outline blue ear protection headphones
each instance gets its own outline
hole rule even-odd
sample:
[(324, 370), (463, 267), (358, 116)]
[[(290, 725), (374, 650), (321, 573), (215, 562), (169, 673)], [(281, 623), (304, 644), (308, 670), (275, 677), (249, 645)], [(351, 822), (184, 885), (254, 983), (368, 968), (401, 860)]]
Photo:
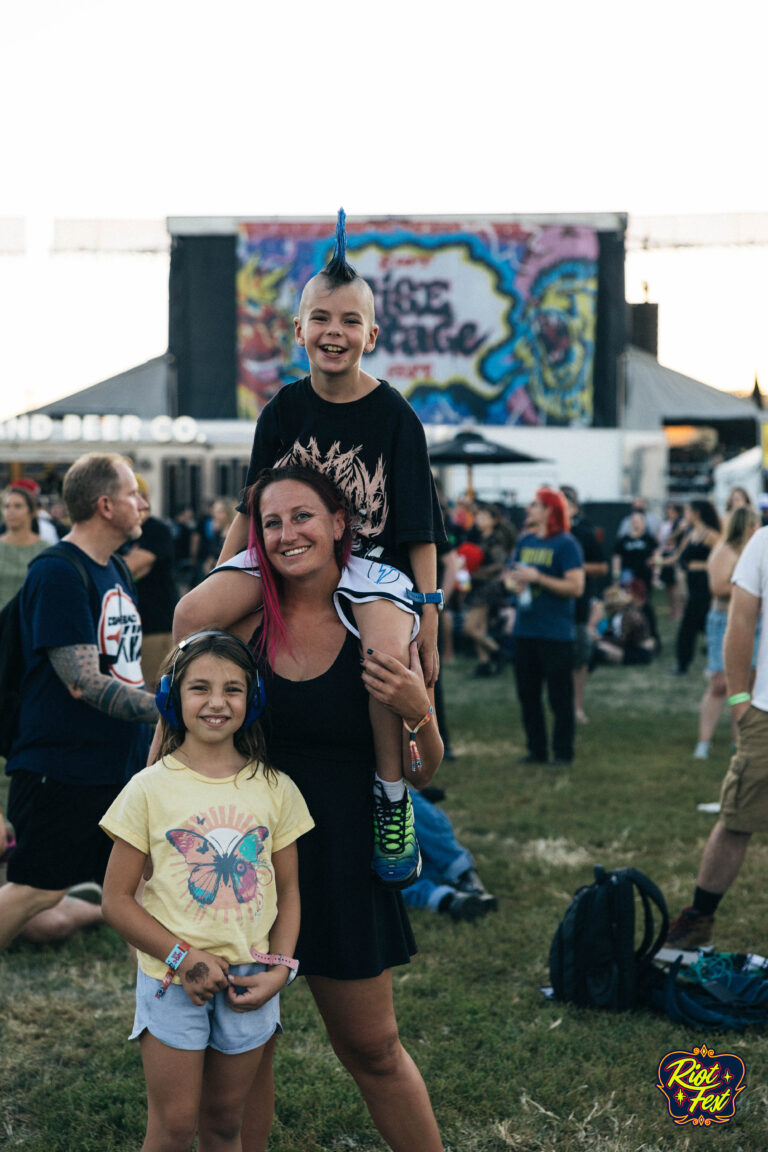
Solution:
[(166, 674), (161, 678), (155, 697), (157, 707), (161, 717), (177, 732), (183, 727), (178, 692), (174, 687), (176, 660), (185, 647), (196, 640), (209, 636), (224, 636), (236, 642), (247, 653), (254, 676), (246, 717), (240, 730), (248, 727), (263, 714), (266, 703), (266, 695), (263, 683), (250, 650), (242, 641), (228, 633), (216, 629), (193, 634), (181, 641), (177, 647), (170, 675)]

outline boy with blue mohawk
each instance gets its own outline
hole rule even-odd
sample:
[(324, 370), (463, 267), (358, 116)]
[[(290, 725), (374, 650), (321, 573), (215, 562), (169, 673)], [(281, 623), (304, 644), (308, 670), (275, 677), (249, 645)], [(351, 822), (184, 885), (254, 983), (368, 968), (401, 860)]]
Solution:
[[(409, 667), (409, 642), (416, 637), (427, 687), (438, 679), (437, 616), (443, 597), (437, 587), (437, 544), (446, 542), (442, 517), (431, 471), (422, 424), (398, 390), (362, 371), (362, 356), (373, 351), (378, 333), (372, 289), (347, 261), (344, 209), (339, 212), (333, 256), (324, 269), (305, 284), (294, 323), (296, 342), (308, 352), (310, 376), (284, 386), (266, 406), (258, 419), (246, 485), (250, 486), (263, 468), (293, 465), (309, 466), (327, 474), (345, 495), (351, 512), (355, 547), (333, 599), (345, 625), (359, 636), (364, 653), (370, 650), (390, 655)], [(403, 888), (418, 878), (421, 864), (411, 805), (402, 772), (402, 731), (400, 718), (372, 696), (370, 706), (377, 766), (374, 788), (374, 872), (387, 887)], [(200, 627), (226, 627), (261, 604), (260, 580), (257, 595), (244, 604), (236, 589), (225, 605), (220, 594), (213, 605), (203, 583), (179, 604), (173, 632), (181, 636)], [(249, 521), (241, 504), (219, 559), (219, 567), (249, 568)], [(409, 730), (411, 757), (416, 757), (415, 730), (431, 720), (431, 711)]]

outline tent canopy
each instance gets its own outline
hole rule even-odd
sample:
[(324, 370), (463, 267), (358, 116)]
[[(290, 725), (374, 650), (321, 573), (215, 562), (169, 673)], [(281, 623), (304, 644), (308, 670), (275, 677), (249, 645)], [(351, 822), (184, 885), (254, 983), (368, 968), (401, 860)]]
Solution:
[(637, 430), (655, 430), (667, 423), (698, 424), (708, 421), (761, 421), (761, 413), (752, 401), (739, 398), (660, 365), (654, 356), (631, 345), (622, 355), (626, 398), (622, 427)]
[(69, 414), (84, 415), (93, 414), (135, 415), (145, 419), (152, 419), (158, 415), (176, 415), (172, 410), (171, 381), (171, 357), (166, 353), (115, 376), (33, 410), (33, 412), (59, 418)]

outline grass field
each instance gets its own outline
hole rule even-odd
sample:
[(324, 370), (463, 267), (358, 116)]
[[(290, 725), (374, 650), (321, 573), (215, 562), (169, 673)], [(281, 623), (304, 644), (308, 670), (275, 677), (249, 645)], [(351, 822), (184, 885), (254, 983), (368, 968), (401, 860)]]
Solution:
[[(768, 1040), (764, 1033), (696, 1035), (648, 1012), (611, 1015), (569, 1008), (543, 999), (549, 942), (575, 888), (591, 880), (593, 864), (635, 866), (650, 875), (665, 892), (673, 916), (690, 899), (699, 856), (714, 817), (697, 812), (697, 802), (716, 800), (731, 741), (724, 718), (709, 762), (693, 761), (697, 707), (704, 682), (700, 655), (687, 678), (667, 678), (671, 645), (667, 634), (664, 654), (651, 669), (599, 669), (588, 683), (589, 724), (578, 731), (577, 760), (569, 771), (521, 766), (514, 761), (524, 750), (511, 670), (492, 680), (472, 680), (472, 663), (464, 658), (443, 671), (452, 740), (459, 759), (440, 768), (439, 781), (449, 792), (444, 805), (489, 887), (500, 898), (500, 911), (475, 925), (455, 924), (428, 911), (412, 914), (420, 951), (413, 964), (395, 971), (396, 1002), (403, 1040), (419, 1064), (430, 1090), (446, 1146), (452, 1152), (576, 1152), (645, 1152), (717, 1146), (730, 1152), (758, 1152), (767, 1146)], [(144, 1092), (137, 1048), (126, 1040), (132, 1018), (133, 971), (122, 942), (106, 927), (50, 950), (16, 943), (0, 960), (0, 1145), (37, 1152), (125, 1152), (139, 1148), (143, 1134)], [(333, 1057), (301, 979), (282, 999), (286, 1033), (278, 1047), (277, 1116), (269, 1148), (275, 1152), (334, 1152), (384, 1149), (349, 1078)], [(659, 1060), (672, 1049), (690, 1050), (705, 1039), (716, 1052), (736, 1052), (746, 1062), (747, 1082), (733, 1121), (714, 1130), (674, 1126), (655, 1082)], [(743, 871), (718, 914), (716, 942), (721, 949), (766, 951), (768, 844), (758, 836), (750, 848)]]

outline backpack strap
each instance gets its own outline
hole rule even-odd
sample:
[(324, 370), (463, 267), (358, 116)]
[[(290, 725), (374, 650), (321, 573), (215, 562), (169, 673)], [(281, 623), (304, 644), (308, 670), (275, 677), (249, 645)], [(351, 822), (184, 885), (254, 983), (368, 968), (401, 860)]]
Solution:
[(119, 552), (114, 552), (111, 557), (120, 574), (120, 575), (133, 599), (136, 600), (137, 592), (135, 581), (133, 575), (124, 558)]
[[(91, 595), (95, 591), (95, 586), (88, 567), (83, 563), (75, 547), (69, 548), (62, 542), (58, 542), (37, 555), (30, 563), (32, 564), (47, 557), (63, 558), (77, 570), (83, 583)], [(136, 585), (132, 574), (125, 560), (119, 553), (115, 552), (109, 557), (114, 563), (130, 594), (135, 598), (136, 594)]]
[[(655, 955), (668, 935), (669, 919), (666, 901), (658, 886), (645, 875), (634, 868), (626, 868), (625, 874), (637, 888), (641, 898), (644, 914), (644, 933), (642, 942), (636, 951), (636, 959), (640, 962)], [(661, 923), (655, 941), (653, 937), (654, 920), (651, 907), (651, 901), (660, 913)]]
[(83, 562), (76, 550), (69, 548), (60, 541), (40, 553), (30, 562), (30, 566), (46, 558), (60, 558), (65, 560), (73, 566), (77, 571), (90, 596), (95, 592), (95, 587), (88, 568)]
[[(98, 622), (100, 611), (99, 594), (88, 567), (82, 560), (75, 546), (71, 548), (66, 546), (62, 541), (46, 549), (33, 559), (31, 564), (48, 557), (62, 558), (75, 568), (86, 588), (94, 621)], [(136, 586), (131, 572), (122, 556), (114, 552), (110, 558), (114, 562), (119, 574), (132, 598), (136, 602)], [(99, 652), (99, 668), (102, 674), (108, 673), (117, 658)]]

